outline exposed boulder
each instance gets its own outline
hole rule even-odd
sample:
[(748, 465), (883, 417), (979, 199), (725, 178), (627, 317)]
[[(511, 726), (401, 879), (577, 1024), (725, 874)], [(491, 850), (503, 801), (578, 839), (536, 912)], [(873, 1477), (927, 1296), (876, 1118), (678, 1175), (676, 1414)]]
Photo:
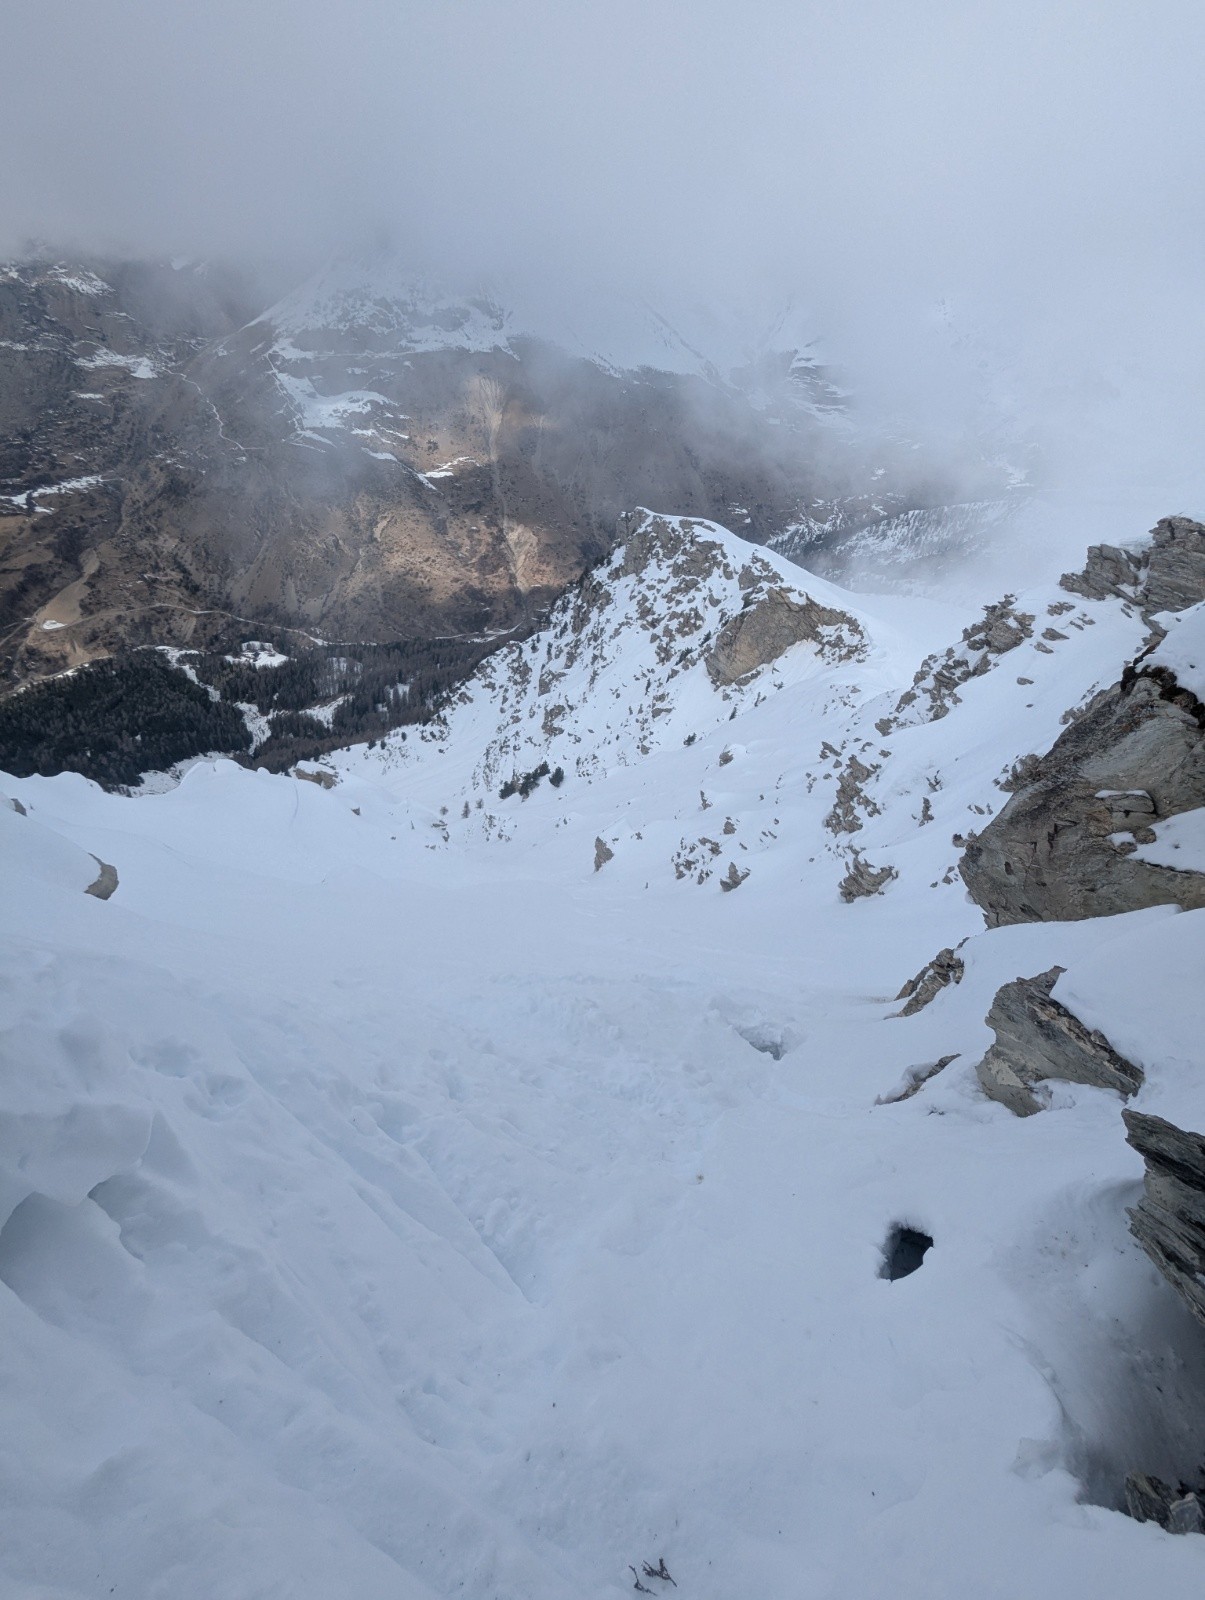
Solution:
[(745, 608), (720, 629), (714, 645), (704, 659), (709, 675), (717, 687), (736, 683), (777, 658), (796, 643), (809, 642), (822, 648), (830, 660), (856, 659), (865, 649), (864, 634), (855, 619), (847, 613), (820, 604), (806, 595), (794, 595), (782, 586), (762, 586), (750, 592)]
[(1126, 1510), (1137, 1522), (1154, 1521), (1170, 1533), (1205, 1533), (1205, 1508), (1197, 1492), (1182, 1483), (1174, 1487), (1156, 1476), (1132, 1471), (1125, 1481)]
[(1135, 601), (1147, 614), (1181, 610), (1205, 600), (1205, 525), (1188, 518), (1175, 516), (1162, 519), (1151, 532), (1151, 544), (1145, 548), (1133, 549), (1103, 544), (1090, 547), (1084, 572), (1064, 575), (1060, 581), (1063, 589), (1097, 600), (1114, 597)]
[(1064, 573), (1060, 579), (1060, 585), (1064, 590), (1095, 600), (1118, 598), (1137, 601), (1143, 563), (1140, 552), (1109, 544), (1089, 546), (1084, 570), (1078, 573)]
[(875, 867), (858, 852), (854, 850), (849, 869), (839, 885), (839, 895), (843, 902), (850, 903), (857, 899), (882, 893), (888, 883), (898, 876), (896, 868), (890, 865)]
[(900, 1017), (912, 1016), (924, 1008), (948, 985), (961, 983), (965, 971), (965, 962), (952, 948), (947, 947), (941, 950), (917, 975), (906, 982), (895, 998), (907, 1002), (896, 1015)]
[(598, 872), (608, 862), (614, 858), (614, 852), (600, 836), (595, 839), (594, 871)]
[(290, 775), (298, 779), (313, 783), (324, 789), (332, 789), (338, 784), (338, 778), (336, 774), (326, 769), (307, 769), (298, 765), (292, 768)]
[(910, 1067), (905, 1072), (903, 1082), (893, 1092), (876, 1097), (875, 1105), (897, 1104), (912, 1098), (921, 1091), (926, 1084), (943, 1071), (950, 1064), (959, 1058), (959, 1052), (954, 1052), (942, 1056), (936, 1061)]
[(1043, 1109), (1033, 1087), (1044, 1080), (1056, 1079), (1116, 1090), (1128, 1098), (1143, 1082), (1142, 1070), (1121, 1056), (1101, 1033), (1089, 1029), (1065, 1007), (1052, 997), (1051, 990), (1064, 969), (1056, 966), (1032, 978), (1020, 978), (999, 988), (986, 1019), (997, 1037), (976, 1069), (983, 1092), (1022, 1117)]
[(115, 867), (102, 861), (94, 855), (92, 858), (100, 869), (97, 878), (85, 888), (85, 893), (101, 900), (108, 900), (118, 887), (118, 877)]
[(963, 880), (991, 926), (1034, 920), (1075, 920), (1167, 903), (1189, 908), (1205, 905), (1205, 875), (1156, 864), (1136, 853), (1139, 845), (1151, 842), (1155, 822), (1205, 805), (1205, 707), (1155, 654), (1128, 668), (1120, 683), (1096, 698), (1043, 756), (1016, 773), (1017, 787), (1002, 812), (967, 846), (959, 867)]
[(1164, 1277), (1170, 1282), (1200, 1322), (1205, 1323), (1205, 1138), (1148, 1113), (1124, 1111), (1128, 1142), (1143, 1157), (1146, 1167), (1143, 1197), (1130, 1214), (1131, 1231)]

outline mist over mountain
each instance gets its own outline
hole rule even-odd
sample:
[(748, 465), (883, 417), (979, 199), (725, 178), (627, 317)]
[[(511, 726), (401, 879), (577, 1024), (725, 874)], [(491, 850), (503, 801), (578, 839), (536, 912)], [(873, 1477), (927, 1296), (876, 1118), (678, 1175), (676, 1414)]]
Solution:
[[(387, 242), (409, 269), (460, 296), (486, 281), (581, 326), (608, 293), (640, 297), (681, 325), (695, 306), (763, 328), (786, 303), (799, 306), (853, 393), (957, 450), (971, 408), (994, 408), (1034, 433), (1078, 483), (1115, 459), (1111, 438), (1125, 439), (1136, 463), (1166, 441), (1175, 385), (1200, 369), (1202, 332), (1195, 268), (1202, 246), (1198, 65), (1205, 42), (1199, 8), (1178, 1), (1141, 15), (1128, 5), (929, 4), (908, 8), (867, 0), (838, 8), (764, 1), (745, 11), (703, 0), (688, 13), (619, 0), (587, 11), (535, 1), (436, 6), (270, 0), (251, 15), (230, 0), (208, 0), (177, 15), (146, 0), (96, 7), (16, 0), (6, 13), (11, 85), (0, 113), (7, 148), (21, 150), (0, 178), (1, 251), (20, 255), (31, 236), (116, 257), (182, 255), (285, 261), (294, 281), (335, 255)], [(1129, 375), (1146, 375), (1144, 404), (1108, 393)], [(1103, 417), (1112, 420), (1110, 448), (1092, 450)], [(48, 81), (55, 88), (55, 118), (40, 115)]]

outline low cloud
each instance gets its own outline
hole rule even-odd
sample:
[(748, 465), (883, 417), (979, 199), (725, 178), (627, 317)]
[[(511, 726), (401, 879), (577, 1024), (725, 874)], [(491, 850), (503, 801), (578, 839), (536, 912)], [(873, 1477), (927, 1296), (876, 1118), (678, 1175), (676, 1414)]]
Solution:
[(542, 0), (391, 0), (200, 0), (183, 7), (147, 0), (8, 0), (0, 246), (12, 254), (34, 237), (89, 250), (286, 259), (300, 270), (332, 253), (385, 240), (419, 271), (457, 280), (513, 281), (572, 306), (605, 286), (671, 307), (704, 300), (761, 315), (793, 298), (868, 405), (911, 417), (919, 431), (955, 431), (977, 413), (1026, 414), (1042, 424), (1059, 459), (1086, 471), (1094, 430), (1129, 435), (1134, 470), (1193, 473), (1178, 424), (1199, 404), (1205, 342), (1198, 283), (1205, 229), (1199, 65), (1205, 57), (1205, 12), (1195, 4), (878, 0), (800, 4), (603, 0), (589, 7)]

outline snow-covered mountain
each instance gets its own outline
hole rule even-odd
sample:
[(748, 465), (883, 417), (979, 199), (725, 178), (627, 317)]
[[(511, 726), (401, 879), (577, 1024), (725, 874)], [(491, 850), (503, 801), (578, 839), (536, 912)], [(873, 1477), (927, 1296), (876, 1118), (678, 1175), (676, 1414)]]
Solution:
[(286, 360), (302, 351), (338, 349), (406, 355), (450, 350), (520, 354), (524, 345), (536, 340), (618, 375), (646, 370), (701, 378), (757, 392), (772, 367), (780, 376), (780, 402), (794, 384), (797, 404), (811, 403), (817, 412), (841, 412), (841, 392), (825, 374), (817, 357), (818, 331), (802, 306), (793, 302), (740, 315), (733, 309), (700, 304), (681, 306), (669, 315), (645, 298), (621, 293), (606, 285), (575, 285), (571, 296), (558, 294), (554, 285), (481, 285), (463, 292), (417, 276), (392, 252), (379, 252), (331, 261), (258, 319), (277, 334), (277, 353)]
[(144, 645), (235, 654), (243, 638), (406, 646), (529, 626), (543, 607), (611, 547), (617, 516), (636, 503), (716, 521), (840, 580), (880, 575), (898, 587), (904, 555), (911, 584), (977, 561), (1028, 492), (1003, 456), (970, 449), (975, 466), (949, 471), (911, 440), (869, 433), (819, 353), (814, 325), (801, 303), (751, 311), (675, 305), (672, 315), (645, 300), (579, 284), (468, 290), (423, 282), (395, 258), (383, 254), (336, 261), (280, 297), (256, 280), (197, 262), (137, 262), (47, 257), (0, 265), (0, 695)]
[[(1200, 1547), (1121, 1514), (1158, 1477), (1191, 1527), (1205, 1421), (1205, 1332), (1129, 1231), (1145, 1162), (1126, 1142), (1120, 1089), (1131, 1094), (1135, 1145), (1205, 1127), (1204, 910), (1181, 910), (1205, 873), (1199, 717), (1205, 531), (1185, 522), (1094, 555), (1070, 587), (1018, 578), (990, 607), (846, 592), (708, 521), (633, 513), (613, 550), (556, 603), (537, 632), (486, 660), (437, 722), (339, 753), (291, 777), (205, 760), (137, 798), (105, 793), (78, 777), (4, 779), (0, 1276), (5, 1593), (35, 1595), (601, 1597), (641, 1591), (712, 1600), (738, 1593), (894, 1600), (1198, 1591)], [(1066, 845), (1175, 866), (1116, 916), (985, 921), (985, 874), (1002, 884), (1046, 801), (1084, 793)], [(1165, 1178), (1153, 1178), (1141, 1215), (1153, 1256), (1187, 1223)], [(1166, 784), (1168, 739), (1187, 752)]]

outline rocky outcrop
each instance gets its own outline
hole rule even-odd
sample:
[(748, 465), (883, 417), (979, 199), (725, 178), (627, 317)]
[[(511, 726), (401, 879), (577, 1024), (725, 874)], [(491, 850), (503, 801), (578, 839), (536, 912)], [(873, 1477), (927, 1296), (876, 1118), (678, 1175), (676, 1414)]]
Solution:
[(865, 649), (864, 634), (855, 619), (847, 613), (820, 604), (807, 596), (793, 595), (781, 586), (761, 586), (742, 611), (720, 629), (714, 645), (704, 660), (713, 684), (724, 686), (741, 681), (761, 667), (776, 660), (794, 645), (806, 641), (822, 649), (831, 661), (858, 659)]
[(896, 1016), (909, 1017), (923, 1009), (948, 985), (961, 983), (965, 970), (965, 962), (952, 948), (947, 947), (941, 950), (917, 975), (906, 982), (895, 998), (906, 1002)]
[(849, 868), (839, 886), (838, 892), (842, 901), (850, 904), (857, 899), (882, 893), (888, 883), (898, 876), (896, 868), (890, 865), (875, 867), (858, 852), (854, 851)]
[(1137, 847), (1151, 841), (1154, 822), (1205, 805), (1205, 709), (1166, 667), (1140, 661), (1114, 687), (1096, 698), (1069, 726), (1047, 755), (1027, 765), (1008, 804), (967, 847), (959, 866), (963, 879), (991, 926), (1034, 920), (1075, 920), (1167, 903), (1189, 908), (1205, 905), (1205, 875), (1175, 870), (1140, 858)]
[(1137, 602), (1142, 570), (1142, 556), (1135, 550), (1108, 544), (1089, 546), (1084, 570), (1077, 573), (1064, 573), (1060, 579), (1060, 585), (1064, 590), (1096, 601), (1114, 597)]
[(1139, 1204), (1130, 1212), (1131, 1231), (1162, 1274), (1175, 1289), (1201, 1323), (1205, 1324), (1205, 1136), (1179, 1128), (1159, 1116), (1128, 1110), (1123, 1112), (1129, 1144), (1142, 1156), (1146, 1166), (1144, 1192)]
[(898, 727), (942, 719), (960, 700), (957, 690), (966, 682), (991, 670), (1000, 656), (1016, 648), (1032, 635), (1035, 618), (1032, 614), (1016, 611), (1014, 595), (1005, 595), (1001, 600), (985, 607), (983, 616), (963, 632), (961, 646), (948, 648), (925, 659), (916, 673), (911, 687), (900, 696), (891, 716), (881, 719), (876, 725), (879, 732), (886, 735)]
[(92, 858), (100, 869), (97, 878), (85, 888), (85, 893), (101, 900), (108, 900), (118, 887), (118, 877), (115, 867), (102, 861), (94, 855)]
[(855, 754), (851, 754), (839, 775), (833, 805), (824, 822), (825, 827), (835, 834), (844, 832), (849, 833), (859, 831), (863, 825), (861, 813), (870, 816), (879, 814), (880, 808), (867, 792), (866, 785), (881, 769), (881, 763), (867, 765)]
[[(1205, 1324), (1205, 1136), (1188, 1131), (1154, 1114), (1123, 1110), (1128, 1142), (1143, 1158), (1145, 1165), (1144, 1190), (1138, 1205), (1129, 1212), (1132, 1233), (1156, 1267), (1200, 1323)], [(1126, 1510), (1139, 1521), (1154, 1521), (1171, 1533), (1205, 1532), (1205, 1482), (1172, 1484), (1145, 1472), (1130, 1472), (1125, 1481)]]
[(595, 839), (594, 871), (598, 872), (608, 862), (614, 858), (614, 852), (600, 836)]
[(1205, 1532), (1205, 1506), (1198, 1492), (1184, 1483), (1174, 1486), (1155, 1476), (1139, 1472), (1130, 1472), (1125, 1481), (1126, 1510), (1137, 1522), (1154, 1521), (1168, 1532), (1176, 1534)]
[(1052, 997), (1051, 990), (1064, 969), (1056, 966), (1032, 978), (1020, 978), (999, 988), (986, 1019), (997, 1037), (976, 1069), (983, 1092), (1022, 1117), (1042, 1110), (1042, 1102), (1034, 1092), (1036, 1084), (1053, 1079), (1112, 1089), (1128, 1097), (1142, 1085), (1143, 1071), (1120, 1055), (1100, 1032), (1089, 1029), (1065, 1007)]
[(1181, 610), (1205, 600), (1205, 525), (1184, 517), (1164, 517), (1151, 532), (1151, 545), (1135, 549), (1103, 544), (1090, 547), (1083, 572), (1063, 575), (1060, 582), (1065, 590), (1096, 600), (1114, 597), (1135, 602), (1148, 614)]
[(897, 1104), (912, 1098), (920, 1092), (926, 1084), (943, 1071), (946, 1067), (959, 1058), (959, 1052), (954, 1052), (943, 1056), (933, 1062), (911, 1067), (905, 1073), (903, 1083), (893, 1092), (876, 1097), (875, 1105)]

